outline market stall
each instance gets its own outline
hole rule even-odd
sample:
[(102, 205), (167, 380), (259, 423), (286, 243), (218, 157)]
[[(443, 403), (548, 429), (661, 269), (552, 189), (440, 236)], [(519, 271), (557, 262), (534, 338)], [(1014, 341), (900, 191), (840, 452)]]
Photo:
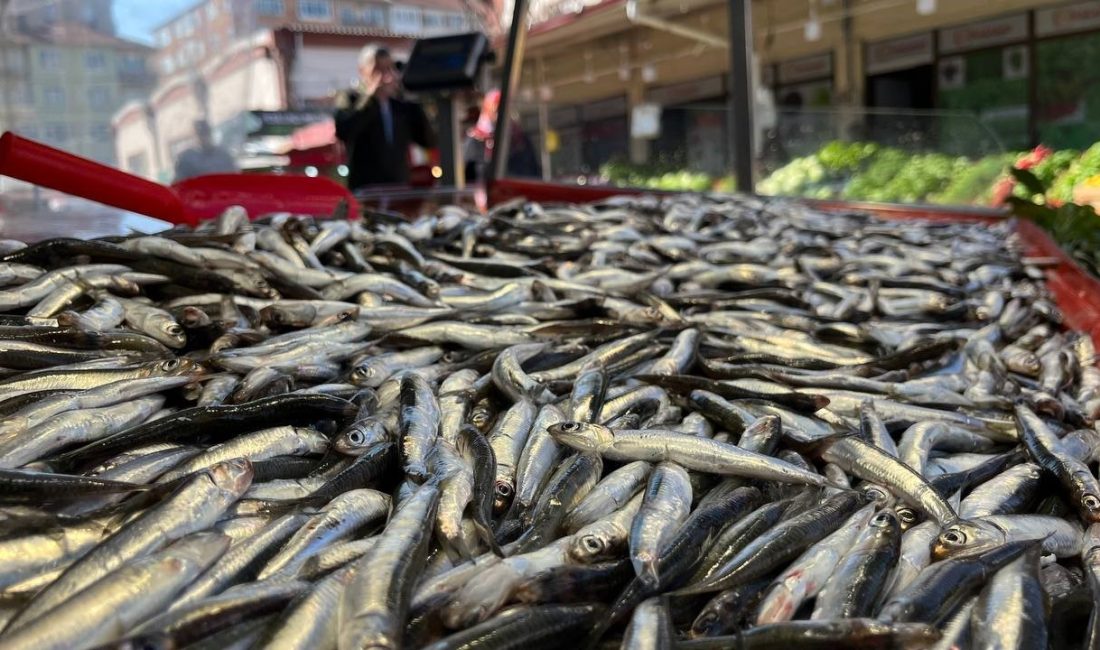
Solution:
[[(822, 190), (814, 198), (568, 185), (508, 177), (508, 137), (496, 143), (484, 210), (471, 205), (469, 190), (383, 187), (353, 196), (319, 177), (254, 175), (205, 177), (169, 189), (7, 134), (0, 141), (0, 170), (173, 221), (179, 226), (158, 234), (0, 242), (0, 510), (11, 525), (0, 536), (0, 648), (195, 647), (356, 648), (625, 648), (1086, 647), (1100, 637), (1100, 487), (1095, 472), (1100, 411), (1100, 282), (1065, 254), (1035, 222), (1009, 219), (1004, 208), (915, 206), (883, 202), (943, 195), (971, 162), (927, 155), (917, 164), (901, 150), (840, 142), (806, 155), (809, 181), (773, 181), (780, 190)], [(725, 131), (737, 184), (753, 189), (748, 9), (730, 2), (730, 123)], [(1004, 202), (1055, 211), (1040, 179), (1054, 154), (1033, 152), (1017, 161)], [(516, 0), (503, 70), (497, 133), (509, 131), (526, 29), (524, 0)], [(588, 116), (606, 117), (601, 147), (622, 139), (609, 123), (627, 105), (611, 101)], [(1086, 179), (1091, 153), (1058, 163), (1059, 173)], [(442, 158), (461, 179), (454, 146)]]

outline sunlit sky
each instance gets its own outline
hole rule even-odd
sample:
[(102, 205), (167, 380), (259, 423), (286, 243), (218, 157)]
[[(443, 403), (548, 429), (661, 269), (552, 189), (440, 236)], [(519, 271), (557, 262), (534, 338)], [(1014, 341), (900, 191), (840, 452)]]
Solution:
[(114, 15), (117, 28), (120, 36), (147, 44), (152, 45), (154, 40), (153, 31), (157, 26), (186, 8), (198, 4), (199, 0), (114, 0)]

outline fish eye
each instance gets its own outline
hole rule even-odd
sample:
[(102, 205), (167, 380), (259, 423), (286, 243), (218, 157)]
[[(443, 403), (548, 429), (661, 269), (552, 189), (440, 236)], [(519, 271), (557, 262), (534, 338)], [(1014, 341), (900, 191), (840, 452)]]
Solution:
[(911, 523), (915, 522), (917, 518), (914, 512), (908, 509), (903, 509), (896, 512), (900, 520), (905, 523)]
[(873, 525), (887, 525), (890, 520), (890, 515), (885, 512), (881, 512), (874, 517), (872, 521)]
[(348, 435), (348, 439), (353, 445), (357, 446), (362, 445), (365, 441), (365, 436), (361, 431), (355, 430)]
[(1100, 508), (1100, 498), (1091, 494), (1087, 494), (1082, 498), (1082, 502), (1085, 507), (1090, 510), (1095, 510)]
[(579, 423), (573, 422), (567, 422), (559, 425), (559, 429), (562, 431), (574, 431), (579, 430), (580, 426)]
[(583, 537), (581, 540), (581, 544), (586, 552), (597, 554), (602, 552), (604, 548), (602, 541), (596, 536), (589, 535)]
[(338, 319), (342, 321), (350, 320), (353, 316), (353, 312), (350, 310), (346, 310), (338, 314)]
[(171, 371), (175, 370), (180, 367), (181, 363), (180, 363), (179, 359), (172, 359), (161, 362), (161, 369), (165, 371)]
[(513, 493), (513, 490), (511, 485), (504, 483), (498, 483), (495, 487), (495, 491), (497, 495), (501, 497), (506, 499), (511, 497)]
[(175, 336), (183, 334), (183, 328), (178, 324), (173, 323), (166, 327), (166, 332), (171, 335)]
[(960, 545), (966, 543), (966, 536), (962, 533), (953, 529), (943, 534), (942, 539), (945, 543), (953, 545)]

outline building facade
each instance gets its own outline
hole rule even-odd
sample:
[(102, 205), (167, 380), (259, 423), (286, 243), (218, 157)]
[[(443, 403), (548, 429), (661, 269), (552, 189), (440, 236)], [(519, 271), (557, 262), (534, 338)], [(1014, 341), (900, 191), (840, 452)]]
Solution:
[(309, 33), (311, 28), (356, 30), (412, 36), (426, 36), (465, 31), (473, 25), (461, 0), (408, 0), (398, 3), (381, 0), (207, 0), (170, 19), (154, 31), (157, 48), (155, 67), (165, 77), (218, 55), (237, 39), (247, 37), (259, 30), (289, 29)]
[(407, 57), (416, 38), (478, 29), (475, 17), (464, 11), (461, 0), (407, 0), (399, 4), (345, 0), (272, 0), (266, 1), (206, 0), (157, 29), (159, 79), (156, 88), (143, 99), (126, 104), (113, 115), (116, 156), (122, 169), (165, 182), (172, 181), (174, 162), (180, 152), (194, 144), (193, 122), (204, 118), (212, 127), (218, 141), (232, 150), (244, 167), (278, 154), (294, 128), (329, 116), (335, 93), (356, 83), (358, 53), (364, 45), (375, 42), (388, 48), (399, 61)]
[[(1100, 53), (1100, 2), (1055, 0), (826, 0), (802, 2), (752, 0), (753, 42), (758, 82), (771, 93), (777, 108), (779, 138), (792, 156), (814, 149), (831, 138), (864, 138), (967, 155), (1026, 148), (1041, 143), (1064, 148), (1083, 148), (1100, 139), (1100, 89), (1085, 64)], [(728, 81), (727, 2), (709, 0), (534, 0), (519, 95), (522, 123), (531, 131), (552, 132), (554, 177), (593, 173), (611, 158), (628, 152), (635, 163), (645, 163), (674, 150), (684, 167), (722, 169), (728, 162), (713, 143), (726, 142)], [(629, 119), (636, 105), (662, 106), (661, 134), (654, 139), (632, 139)]]
[(145, 65), (151, 48), (95, 30), (84, 24), (57, 22), (37, 32), (10, 35), (0, 50), (0, 58), (5, 73), (0, 95), (0, 130), (12, 130), (23, 135), (107, 164), (116, 163), (111, 120), (113, 113), (126, 102), (147, 95), (155, 81)]

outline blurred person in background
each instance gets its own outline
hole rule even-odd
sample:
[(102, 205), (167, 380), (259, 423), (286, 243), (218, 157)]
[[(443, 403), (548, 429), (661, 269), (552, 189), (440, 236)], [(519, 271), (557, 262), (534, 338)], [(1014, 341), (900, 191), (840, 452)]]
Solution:
[(378, 45), (368, 45), (360, 52), (358, 64), (359, 70), (359, 82), (358, 87), (341, 92), (336, 98), (335, 128), (337, 137), (343, 142), (347, 151), (349, 172), (347, 179), (348, 187), (353, 190), (372, 184), (408, 183), (409, 177), (409, 145), (414, 143), (427, 148), (435, 146), (435, 135), (421, 105), (402, 99), (399, 72), (389, 52)]
[(175, 182), (204, 174), (223, 173), (233, 173), (238, 171), (237, 164), (231, 153), (223, 147), (216, 145), (213, 140), (210, 126), (206, 120), (196, 120), (194, 124), (194, 131), (198, 142), (198, 146), (190, 148), (180, 153), (175, 162)]
[[(467, 166), (467, 181), (484, 180), (486, 168), (491, 161), (494, 141), (493, 137), (498, 113), (500, 98), (500, 91), (495, 89), (486, 93), (483, 99), (479, 118), (474, 127), (467, 132), (467, 139), (464, 147), (466, 159), (476, 164)], [(507, 173), (512, 176), (534, 178), (541, 177), (541, 166), (538, 153), (529, 137), (514, 118), (509, 121), (510, 140), (508, 150)], [(476, 176), (471, 176), (472, 171)]]

